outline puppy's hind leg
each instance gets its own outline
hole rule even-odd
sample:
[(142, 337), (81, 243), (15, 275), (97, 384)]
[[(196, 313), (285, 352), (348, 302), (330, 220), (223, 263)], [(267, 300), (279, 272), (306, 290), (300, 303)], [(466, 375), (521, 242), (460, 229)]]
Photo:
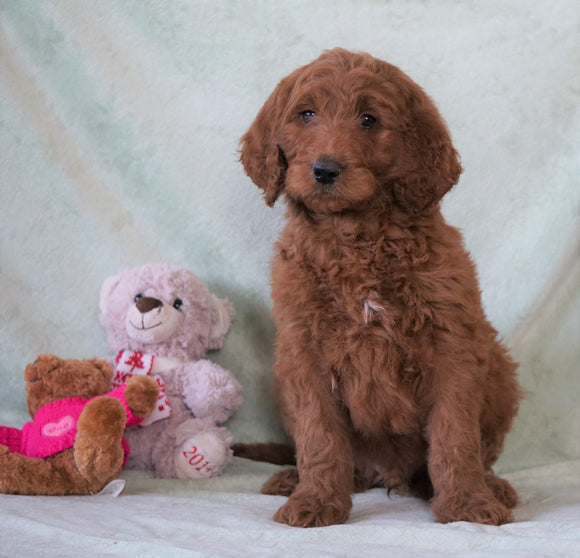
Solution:
[[(234, 456), (256, 461), (272, 463), (278, 465), (296, 465), (295, 449), (293, 445), (277, 443), (260, 443), (250, 444), (238, 443), (233, 445)], [(294, 491), (299, 481), (298, 472), (296, 468), (291, 469), (286, 469), (275, 474), (263, 485), (261, 492), (264, 494), (273, 495), (290, 496)]]
[(263, 486), (261, 490), (263, 494), (273, 495), (290, 496), (294, 491), (299, 481), (298, 469), (286, 469), (273, 475)]

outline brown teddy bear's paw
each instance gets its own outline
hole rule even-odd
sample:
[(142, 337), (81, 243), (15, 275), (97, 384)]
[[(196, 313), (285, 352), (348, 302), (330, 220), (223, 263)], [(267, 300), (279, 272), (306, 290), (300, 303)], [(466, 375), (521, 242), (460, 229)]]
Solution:
[(124, 393), (125, 398), (129, 407), (134, 414), (142, 418), (150, 414), (155, 407), (159, 393), (159, 387), (156, 381), (148, 376), (133, 376), (127, 382)]
[(274, 474), (263, 486), (261, 490), (263, 494), (273, 495), (290, 496), (293, 492), (299, 480), (298, 471), (295, 469), (287, 469)]

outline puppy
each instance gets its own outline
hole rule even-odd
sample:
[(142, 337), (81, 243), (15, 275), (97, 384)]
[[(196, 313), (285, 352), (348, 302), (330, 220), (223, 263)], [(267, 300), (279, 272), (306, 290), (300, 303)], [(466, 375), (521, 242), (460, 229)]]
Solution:
[(396, 67), (367, 55), (334, 49), (280, 81), (241, 141), (241, 161), (248, 176), (263, 190), (269, 206), (283, 193), (287, 207), (287, 224), (280, 237), (272, 269), (273, 313), (277, 327), (275, 374), (275, 390), (285, 428), (295, 446), (297, 469), (276, 474), (263, 489), (266, 493), (290, 495), (273, 519), (279, 522), (304, 527), (340, 524), (348, 518), (352, 491), (375, 486), (404, 489), (432, 501), (432, 511), (439, 522), (466, 521), (497, 525), (509, 522), (518, 497), (511, 485), (491, 472), (521, 399), (513, 362), (484, 315), (475, 269), (457, 230), (444, 222), (438, 201), (458, 180), (461, 168), (448, 131), (435, 106), (421, 88)]

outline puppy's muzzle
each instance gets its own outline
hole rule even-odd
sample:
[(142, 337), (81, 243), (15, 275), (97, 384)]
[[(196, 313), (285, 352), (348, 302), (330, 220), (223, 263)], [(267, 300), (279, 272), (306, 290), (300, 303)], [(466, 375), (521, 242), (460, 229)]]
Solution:
[(334, 184), (341, 174), (342, 166), (335, 158), (330, 155), (322, 155), (312, 164), (312, 174), (317, 183), (326, 186)]

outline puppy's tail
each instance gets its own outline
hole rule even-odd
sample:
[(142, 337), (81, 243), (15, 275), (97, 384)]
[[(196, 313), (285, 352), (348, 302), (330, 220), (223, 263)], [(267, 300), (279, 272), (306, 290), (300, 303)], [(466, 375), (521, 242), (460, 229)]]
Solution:
[(234, 455), (240, 457), (256, 461), (272, 463), (278, 465), (296, 465), (295, 448), (289, 444), (271, 443), (258, 443), (248, 444), (238, 443), (233, 445)]

